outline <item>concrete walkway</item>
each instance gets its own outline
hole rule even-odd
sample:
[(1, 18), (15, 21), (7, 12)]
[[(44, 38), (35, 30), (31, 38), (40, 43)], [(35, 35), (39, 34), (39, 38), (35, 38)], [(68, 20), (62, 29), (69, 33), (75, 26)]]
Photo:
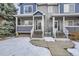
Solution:
[(67, 50), (64, 49), (70, 48), (74, 46), (72, 42), (70, 41), (61, 41), (51, 42), (50, 40), (50, 42), (43, 40), (31, 40), (31, 43), (36, 46), (44, 47), (48, 48), (53, 56), (70, 56), (72, 55), (68, 53)]

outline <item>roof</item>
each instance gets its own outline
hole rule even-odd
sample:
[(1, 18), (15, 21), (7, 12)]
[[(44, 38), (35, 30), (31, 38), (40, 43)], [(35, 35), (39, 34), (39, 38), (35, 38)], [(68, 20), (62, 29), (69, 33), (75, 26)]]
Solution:
[(16, 17), (27, 16), (39, 15), (46, 15), (44, 13), (38, 10), (39, 11), (37, 11), (33, 13), (29, 13), (23, 14), (13, 15)]
[(37, 11), (32, 15), (43, 15), (43, 12), (39, 11)]

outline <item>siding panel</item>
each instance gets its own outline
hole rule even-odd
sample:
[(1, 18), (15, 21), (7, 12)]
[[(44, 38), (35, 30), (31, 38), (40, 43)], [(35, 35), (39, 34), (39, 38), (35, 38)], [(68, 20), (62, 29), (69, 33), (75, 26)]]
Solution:
[(60, 3), (60, 13), (64, 13), (64, 4), (62, 3)]
[(75, 3), (75, 12), (78, 13), (79, 13), (79, 3)]

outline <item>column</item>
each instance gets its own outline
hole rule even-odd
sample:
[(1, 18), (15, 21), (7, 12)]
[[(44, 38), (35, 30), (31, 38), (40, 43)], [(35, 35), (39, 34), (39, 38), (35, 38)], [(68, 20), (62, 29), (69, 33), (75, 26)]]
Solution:
[(44, 36), (44, 14), (42, 17), (42, 33), (43, 31), (42, 36), (43, 38)]
[(55, 26), (55, 17), (52, 18), (53, 20), (52, 24), (53, 22), (53, 36), (56, 37), (56, 33)]
[(34, 29), (34, 15), (33, 17), (33, 31)]
[(65, 16), (63, 16), (63, 30), (64, 32), (65, 22)]
[(18, 36), (17, 28), (18, 22), (18, 18), (16, 16), (16, 36)]
[(31, 33), (31, 39), (34, 31), (34, 17), (33, 15), (33, 20), (32, 23), (33, 21), (32, 25), (33, 27)]

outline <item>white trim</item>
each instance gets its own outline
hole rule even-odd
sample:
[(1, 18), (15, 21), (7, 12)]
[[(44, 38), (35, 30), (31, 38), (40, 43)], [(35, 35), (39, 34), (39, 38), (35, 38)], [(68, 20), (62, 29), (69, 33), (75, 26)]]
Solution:
[(50, 14), (53, 16), (79, 16), (79, 13), (63, 13), (61, 14)]
[[(67, 4), (64, 4), (64, 7), (65, 9), (64, 9), (64, 13), (74, 13), (75, 12), (75, 4), (74, 3), (71, 3), (71, 4), (68, 3)], [(70, 5), (73, 5), (74, 9), (73, 11), (70, 11)], [(66, 8), (66, 7), (68, 7)], [(67, 9), (67, 8), (69, 8)], [(66, 10), (68, 10), (66, 11)]]
[(43, 31), (42, 36), (43, 38), (44, 36), (44, 16), (42, 16), (42, 33)]
[(34, 28), (34, 15), (33, 17), (33, 30)]
[(17, 34), (17, 30), (18, 22), (18, 18), (16, 16), (16, 32)]
[(32, 14), (34, 14), (39, 11), (39, 12), (43, 13), (44, 16), (45, 14), (45, 13), (39, 10), (37, 10), (37, 11)]
[(28, 13), (24, 14), (14, 15), (12, 15), (16, 17), (25, 16), (33, 16), (33, 13)]
[(64, 26), (67, 27), (79, 27), (79, 26)]
[(16, 25), (19, 26), (25, 26), (23, 27), (28, 26), (34, 26), (32, 25)]
[[(42, 31), (42, 19), (38, 20), (36, 20), (35, 23), (34, 27), (35, 25), (35, 31)], [(41, 22), (41, 29), (36, 29), (36, 24), (37, 26), (36, 21), (39, 22), (37, 21)]]
[(55, 27), (55, 17), (53, 17), (53, 28), (52, 26), (53, 30), (53, 34), (56, 39), (56, 31), (54, 27)]
[(60, 14), (60, 4), (58, 4), (58, 9)]
[(32, 8), (32, 12), (26, 12), (29, 13), (33, 13), (33, 5), (25, 5), (23, 6), (24, 10), (23, 8), (23, 13), (26, 14), (25, 9), (25, 7), (27, 7), (31, 6)]
[(63, 30), (64, 32), (65, 24), (65, 17), (63, 15)]

